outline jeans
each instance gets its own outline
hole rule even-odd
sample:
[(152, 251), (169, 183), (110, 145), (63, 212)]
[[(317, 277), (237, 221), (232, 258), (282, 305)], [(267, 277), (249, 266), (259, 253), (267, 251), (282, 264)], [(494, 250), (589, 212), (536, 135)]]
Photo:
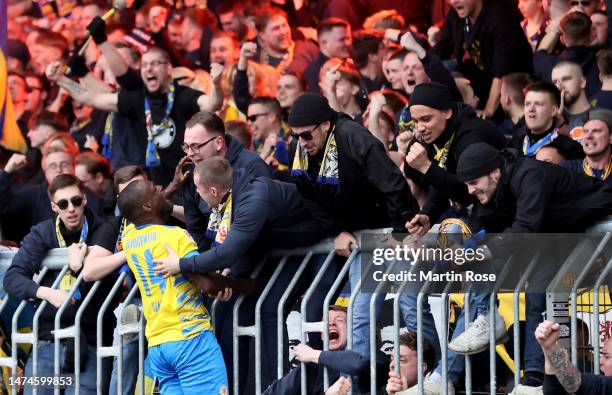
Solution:
[[(369, 358), (370, 354), (370, 304), (373, 293), (365, 293), (360, 291), (356, 297), (354, 302), (352, 314), (353, 318), (352, 326), (352, 350), (365, 357)], [(349, 278), (352, 294), (362, 276), (361, 269), (361, 254), (358, 254), (355, 259), (351, 264), (349, 271)], [(375, 325), (379, 318), (382, 307), (385, 297), (385, 292), (376, 296), (376, 320), (373, 324)]]
[[(94, 395), (97, 393), (96, 380), (97, 375), (96, 366), (96, 347), (88, 345), (85, 365), (85, 369), (80, 371), (80, 393), (84, 395)], [(40, 341), (38, 345), (38, 359), (37, 376), (52, 376), (54, 373), (54, 342), (50, 341)], [(110, 371), (110, 360), (104, 358), (102, 371), (103, 379), (103, 393), (106, 393), (107, 381)], [(24, 375), (27, 377), (33, 376), (33, 358), (30, 358), (27, 362)], [(37, 391), (39, 395), (51, 395), (55, 392), (51, 386)], [(60, 363), (63, 361), (66, 353), (66, 345), (60, 344)], [(64, 395), (70, 395), (75, 393), (74, 385), (65, 390)], [(24, 391), (25, 395), (32, 394), (32, 386), (26, 385)], [(64, 366), (62, 366), (62, 373), (64, 370)]]
[[(268, 379), (272, 382), (277, 379), (277, 347), (278, 343), (277, 328), (277, 308), (281, 298), (295, 274), (303, 258), (299, 256), (290, 258), (268, 294), (261, 311), (263, 346), (268, 368)], [(322, 311), (324, 300), (335, 279), (337, 272), (336, 262), (332, 261), (318, 286), (312, 295), (306, 309), (306, 318), (309, 322), (322, 320)], [(285, 304), (285, 312), (289, 309), (300, 296), (304, 294), (306, 290), (324, 263), (326, 255), (315, 255), (310, 260), (305, 270), (292, 293)], [(284, 346), (283, 361), (283, 375), (288, 371), (288, 355), (289, 347), (286, 326), (283, 324), (283, 342)], [(320, 334), (310, 334), (308, 343), (315, 349), (322, 349), (322, 343)]]
[[(122, 383), (121, 394), (126, 395), (134, 393), (135, 388), (139, 371), (138, 359), (139, 357), (139, 338), (137, 334), (127, 341), (125, 337), (121, 337), (123, 349), (122, 368)], [(117, 395), (118, 367), (118, 363), (117, 358), (113, 358), (112, 365), (112, 369), (109, 392), (110, 395)], [(114, 340), (114, 345), (120, 340), (116, 337)]]

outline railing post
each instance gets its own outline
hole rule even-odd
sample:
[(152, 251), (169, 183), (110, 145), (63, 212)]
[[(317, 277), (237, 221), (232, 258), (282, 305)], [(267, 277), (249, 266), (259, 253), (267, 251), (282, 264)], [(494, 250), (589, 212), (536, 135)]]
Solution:
[(498, 290), (510, 271), (510, 263), (513, 259), (512, 254), (506, 261), (501, 273), (497, 277), (489, 298), (489, 309), (488, 313), (489, 325), (489, 351), (490, 373), (490, 391), (491, 395), (496, 395), (496, 340), (495, 336), (496, 330), (496, 313), (497, 307), (496, 302)]
[(284, 321), (283, 323), (285, 304), (286, 302), (304, 271), (313, 254), (310, 251), (303, 259), (298, 269), (280, 299), (277, 310), (277, 378), (281, 379), (284, 374), (283, 368), (284, 362), (284, 347), (285, 343), (284, 338)]

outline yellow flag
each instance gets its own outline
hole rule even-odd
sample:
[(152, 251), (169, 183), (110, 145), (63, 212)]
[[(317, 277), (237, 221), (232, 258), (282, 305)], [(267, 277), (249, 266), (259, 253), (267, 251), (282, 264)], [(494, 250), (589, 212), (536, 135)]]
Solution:
[(25, 140), (18, 126), (13, 107), (13, 104), (8, 87), (8, 81), (7, 74), (8, 72), (6, 60), (3, 51), (0, 51), (0, 145), (9, 150), (24, 153), (27, 148)]

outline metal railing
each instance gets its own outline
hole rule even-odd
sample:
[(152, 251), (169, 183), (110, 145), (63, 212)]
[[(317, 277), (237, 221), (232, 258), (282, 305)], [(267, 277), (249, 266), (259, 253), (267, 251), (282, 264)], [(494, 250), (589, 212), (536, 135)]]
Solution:
[[(259, 394), (263, 391), (262, 368), (262, 306), (291, 257), (302, 257), (296, 272), (283, 292), (276, 310), (277, 336), (277, 354), (276, 367), (276, 377), (281, 378), (284, 373), (286, 345), (284, 335), (285, 315), (290, 296), (302, 279), (314, 255), (325, 255), (325, 260), (307, 287), (299, 307), (301, 318), (299, 335), (300, 341), (305, 342), (309, 333), (322, 333), (324, 350), (329, 350), (328, 313), (332, 300), (347, 277), (351, 266), (363, 251), (355, 250), (340, 268), (331, 288), (326, 293), (322, 308), (322, 321), (308, 321), (306, 311), (313, 295), (333, 261), (335, 254), (332, 240), (327, 240), (308, 248), (272, 251), (257, 266), (250, 277), (255, 278), (261, 273), (267, 261), (272, 260), (277, 264), (255, 304), (255, 323), (243, 327), (237, 317), (246, 297), (239, 295), (233, 307), (233, 393), (240, 393), (239, 380), (240, 374), (238, 360), (239, 338), (245, 336), (255, 339), (255, 393)], [(578, 325), (580, 321), (590, 324), (591, 343), (594, 353), (593, 372), (599, 373), (600, 342), (599, 338), (600, 308), (612, 309), (607, 289), (603, 291), (612, 267), (612, 259), (608, 256), (602, 264), (602, 256), (612, 250), (611, 233), (579, 242), (569, 255), (547, 289), (547, 316), (566, 320), (571, 332), (568, 345), (574, 365), (579, 363)], [(423, 366), (423, 304), (431, 297), (439, 299), (441, 307), (437, 315), (442, 329), (440, 341), (443, 392), (447, 393), (448, 374), (447, 357), (448, 351), (449, 301), (452, 283), (448, 283), (441, 292), (432, 292), (431, 284), (426, 282), (417, 293), (417, 366)], [(60, 326), (62, 316), (77, 288), (84, 281), (81, 274), (70, 292), (69, 297), (58, 310), (55, 317), (54, 344), (54, 369), (56, 374), (60, 372), (60, 340), (71, 338), (75, 341), (75, 369), (76, 393), (79, 393), (79, 359), (80, 329), (83, 312), (100, 288), (100, 282), (94, 283), (77, 310), (74, 325), (64, 328)], [(104, 299), (97, 316), (97, 347), (96, 360), (98, 393), (102, 393), (103, 373), (102, 364), (105, 357), (117, 358), (118, 371), (117, 388), (121, 394), (123, 371), (123, 348), (121, 340), (112, 346), (104, 346), (102, 342), (103, 317), (120, 290), (127, 274), (121, 273)], [(42, 301), (34, 313), (32, 333), (18, 333), (18, 319), (29, 301), (22, 301), (12, 316), (12, 353), (10, 357), (0, 358), (0, 366), (11, 368), (16, 379), (18, 344), (32, 344), (32, 370), (35, 375), (38, 370), (38, 333), (40, 316), (48, 302)], [(512, 289), (513, 355), (512, 374), (515, 385), (520, 381), (521, 373), (520, 305), (521, 295), (530, 276), (537, 267), (540, 253), (534, 255), (523, 269), (518, 282)], [(512, 265), (505, 264), (494, 285), (488, 305), (488, 318), (490, 323), (489, 344), (490, 393), (495, 394), (499, 385), (496, 375), (498, 353), (496, 349), (495, 327), (498, 293)], [(386, 285), (381, 283), (373, 293), (369, 303), (370, 321), (370, 391), (376, 392), (376, 359), (379, 351), (376, 344), (376, 299)], [(68, 269), (66, 249), (51, 250), (41, 265), (42, 271), (35, 277), (38, 282), (51, 271), (60, 271), (52, 286), (58, 287), (59, 281)], [(118, 321), (118, 335), (139, 334), (139, 391), (144, 394), (144, 319), (142, 315), (137, 325), (123, 325)], [(407, 282), (398, 285), (393, 303), (393, 350), (396, 372), (400, 371), (399, 338), (401, 323), (399, 296), (405, 289)], [(351, 293), (348, 306), (347, 329), (347, 348), (351, 349), (353, 340), (352, 328), (353, 324), (352, 313), (355, 301), (362, 285), (360, 281)], [(465, 356), (465, 394), (473, 393), (472, 360)], [(476, 290), (464, 289), (465, 330), (470, 326), (470, 294)], [(308, 380), (304, 362), (301, 366), (301, 394), (308, 394)], [(593, 300), (586, 313), (579, 310), (581, 295), (593, 295)], [(0, 270), (7, 268), (15, 254), (2, 252), (0, 256)], [(134, 284), (122, 305), (119, 316), (136, 294), (138, 288)], [(418, 368), (418, 386), (423, 392), (424, 372)], [(568, 307), (565, 317), (560, 316), (559, 303), (565, 303)], [(324, 369), (324, 389), (330, 386), (328, 370)], [(577, 273), (568, 287), (567, 273)], [(7, 305), (6, 298), (0, 305), (0, 313)], [(578, 313), (587, 316), (579, 320)], [(418, 266), (413, 264), (411, 271)]]

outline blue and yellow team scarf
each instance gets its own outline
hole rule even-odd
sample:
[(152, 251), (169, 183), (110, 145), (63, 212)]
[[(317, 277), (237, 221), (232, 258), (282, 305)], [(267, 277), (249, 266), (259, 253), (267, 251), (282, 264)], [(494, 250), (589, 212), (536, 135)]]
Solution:
[(154, 141), (156, 137), (163, 133), (165, 129), (170, 127), (171, 120), (170, 115), (172, 110), (175, 97), (175, 88), (174, 84), (170, 84), (167, 94), (167, 102), (165, 114), (160, 124), (154, 125), (152, 117), (150, 101), (146, 95), (144, 100), (145, 114), (145, 119), (147, 131), (147, 136), (146, 167), (156, 167), (161, 165), (161, 161), (156, 147)]
[[(612, 156), (610, 156), (609, 160), (604, 170), (602, 171), (601, 176), (601, 180), (606, 180), (612, 172)], [(583, 161), (583, 170), (586, 175), (590, 177), (596, 177), (593, 170), (588, 163), (586, 157)]]
[[(68, 269), (60, 282), (59, 289), (69, 292), (73, 286), (76, 282), (77, 278), (73, 274), (72, 270)], [(60, 216), (58, 215), (55, 222), (55, 229), (56, 235), (58, 242), (59, 247), (63, 248), (67, 247), (66, 243), (60, 231)], [(84, 217), (79, 243), (87, 241), (88, 231), (88, 222), (86, 217)], [(80, 300), (81, 298), (80, 290), (78, 288), (72, 297), (76, 300)]]
[(101, 140), (102, 148), (102, 155), (109, 160), (113, 159), (112, 158), (112, 143), (113, 133), (114, 113), (110, 112), (107, 116), (105, 123), (104, 129), (104, 133)]
[[(316, 182), (318, 184), (340, 186), (338, 160), (338, 151), (333, 128), (328, 138), (323, 157), (323, 159)], [(291, 176), (297, 177), (304, 176), (310, 180), (310, 176), (308, 173), (308, 153), (303, 149), (298, 144), (295, 157), (292, 165)]]
[(232, 194), (230, 190), (227, 201), (219, 208), (212, 209), (207, 228), (206, 235), (208, 238), (213, 240), (212, 246), (214, 247), (224, 243), (230, 230), (232, 215)]
[(523, 148), (522, 150), (524, 155), (532, 157), (536, 155), (539, 150), (545, 146), (551, 143), (558, 137), (559, 133), (558, 127), (537, 142), (533, 144), (530, 143), (530, 140), (528, 135), (525, 136), (523, 142)]

